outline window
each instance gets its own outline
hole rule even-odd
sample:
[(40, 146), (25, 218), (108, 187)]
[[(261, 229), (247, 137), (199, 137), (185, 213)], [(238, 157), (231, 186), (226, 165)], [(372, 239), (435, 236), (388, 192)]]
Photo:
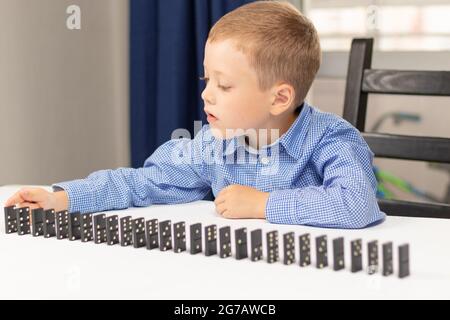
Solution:
[(357, 37), (373, 37), (375, 41), (375, 49), (382, 51), (443, 51), (450, 50), (450, 0), (351, 0), (304, 0), (301, 6), (303, 11), (314, 23), (321, 38), (322, 50), (327, 51), (349, 51), (351, 39)]

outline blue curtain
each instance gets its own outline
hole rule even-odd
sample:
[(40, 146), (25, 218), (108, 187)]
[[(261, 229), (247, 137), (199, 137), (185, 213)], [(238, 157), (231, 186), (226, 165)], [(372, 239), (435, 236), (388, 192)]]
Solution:
[(173, 131), (178, 128), (184, 128), (190, 131), (193, 137), (194, 121), (199, 120), (206, 124), (203, 109), (203, 105), (200, 95), (203, 87), (198, 78), (203, 75), (203, 64), (204, 46), (209, 30), (216, 21), (226, 13), (246, 3), (254, 2), (252, 0), (130, 0), (130, 110), (131, 154), (132, 166), (136, 168), (142, 166), (146, 158), (151, 155), (158, 146), (170, 139)]

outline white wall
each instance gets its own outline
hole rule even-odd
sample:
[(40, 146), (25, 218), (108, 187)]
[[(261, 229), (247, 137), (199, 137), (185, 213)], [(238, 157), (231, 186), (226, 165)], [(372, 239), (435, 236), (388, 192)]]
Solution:
[[(59, 181), (83, 177), (95, 170), (129, 165), (128, 96), (128, 0), (0, 0), (0, 184), (48, 184)], [(81, 6), (81, 30), (67, 30), (66, 25), (66, 7), (72, 4)]]

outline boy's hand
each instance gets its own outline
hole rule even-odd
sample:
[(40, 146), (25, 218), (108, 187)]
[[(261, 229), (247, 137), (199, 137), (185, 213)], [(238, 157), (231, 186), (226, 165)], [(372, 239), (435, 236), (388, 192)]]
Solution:
[(260, 191), (251, 187), (239, 185), (231, 185), (221, 190), (215, 200), (216, 210), (221, 215), (226, 218), (265, 218), (265, 210), (267, 201), (269, 197), (269, 193)]
[(5, 207), (10, 206), (16, 205), (19, 207), (30, 207), (30, 210), (37, 208), (52, 209), (56, 211), (67, 210), (68, 208), (68, 199), (66, 191), (54, 192), (49, 192), (44, 189), (40, 188), (22, 188), (12, 196), (8, 199), (4, 205)]

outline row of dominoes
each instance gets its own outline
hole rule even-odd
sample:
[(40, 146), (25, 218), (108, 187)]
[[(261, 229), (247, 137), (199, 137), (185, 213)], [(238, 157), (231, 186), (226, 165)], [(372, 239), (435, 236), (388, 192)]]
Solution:
[[(113, 245), (118, 243), (122, 246), (132, 245), (136, 248), (145, 247), (150, 250), (158, 247), (161, 251), (172, 250), (178, 252), (186, 251), (186, 229), (185, 222), (178, 222), (173, 225), (173, 242), (171, 221), (167, 220), (158, 223), (157, 219), (146, 220), (142, 218), (133, 219), (129, 216), (120, 218), (116, 215), (71, 213), (67, 211), (56, 212), (52, 209), (46, 210), (40, 208), (31, 210), (31, 228), (30, 224), (30, 208), (4, 207), (6, 233), (30, 234), (34, 236), (55, 237), (59, 239), (80, 240), (84, 242), (91, 241)], [(217, 250), (217, 225), (209, 225), (204, 228), (205, 242), (204, 252), (207, 257), (218, 253), (221, 258), (231, 257), (232, 253), (231, 248), (231, 228), (226, 226), (219, 228), (219, 254)], [(316, 250), (316, 267), (320, 269), (328, 266), (328, 243), (326, 234), (315, 238)], [(295, 263), (295, 235), (293, 231), (283, 234), (283, 263), (288, 265)], [(311, 238), (310, 234), (299, 235), (299, 263), (302, 268), (311, 264)], [(267, 263), (273, 263), (279, 261), (279, 254), (278, 231), (274, 230), (266, 233), (267, 249)], [(235, 229), (235, 258), (239, 260), (248, 257), (247, 234), (246, 228)], [(255, 261), (263, 260), (262, 235), (262, 229), (257, 229), (250, 232), (251, 245), (250, 260)], [(351, 240), (351, 272), (357, 272), (363, 270), (362, 247), (362, 239)], [(344, 238), (340, 237), (332, 240), (334, 261), (333, 268), (336, 272), (345, 268), (344, 249)], [(202, 252), (202, 227), (201, 223), (190, 224), (190, 254), (196, 254)], [(393, 274), (393, 242), (387, 242), (382, 245), (383, 268), (381, 273), (385, 276)], [(409, 244), (398, 246), (399, 270), (398, 274), (401, 279), (409, 275)], [(374, 240), (368, 243), (368, 274), (375, 274), (378, 270), (378, 241)]]

